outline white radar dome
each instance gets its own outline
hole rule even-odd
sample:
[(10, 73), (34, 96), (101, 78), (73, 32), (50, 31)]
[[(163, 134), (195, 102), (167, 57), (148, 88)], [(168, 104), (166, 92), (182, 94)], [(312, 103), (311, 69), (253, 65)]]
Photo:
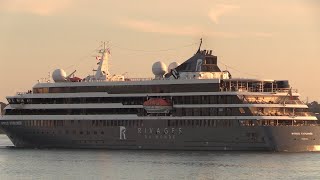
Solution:
[(176, 62), (173, 62), (169, 64), (168, 68), (168, 72), (171, 72), (172, 69), (174, 69), (180, 65), (180, 64)]
[(62, 82), (66, 81), (66, 76), (67, 78), (66, 72), (62, 69), (56, 69), (52, 74), (52, 79), (56, 82)]
[(152, 71), (155, 76), (162, 76), (166, 73), (167, 67), (163, 62), (159, 61), (157, 62), (155, 62), (152, 67)]

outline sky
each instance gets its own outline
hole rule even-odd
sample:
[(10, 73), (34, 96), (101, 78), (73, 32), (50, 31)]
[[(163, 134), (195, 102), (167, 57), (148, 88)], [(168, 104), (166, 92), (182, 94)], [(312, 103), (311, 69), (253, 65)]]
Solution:
[(320, 83), (319, 79), (320, 59), (320, 0), (271, 0), (267, 1), (253, 0), (200, 0), (194, 1), (170, 0), (123, 0), (119, 1), (103, 0), (0, 0), (0, 101), (5, 101), (5, 96), (27, 91), (40, 80), (46, 78), (57, 68), (63, 68), (68, 74), (77, 69), (76, 76), (83, 77), (89, 75), (96, 66), (95, 56), (101, 41), (107, 41), (111, 51), (110, 68), (111, 74), (124, 74), (128, 77), (152, 77), (151, 65), (157, 61), (162, 61), (167, 65), (174, 61), (182, 63), (196, 52), (199, 44), (199, 39), (203, 38), (203, 49), (211, 49), (218, 58), (219, 65), (222, 70), (228, 69), (234, 77), (289, 80), (294, 89), (298, 89), (303, 101), (320, 101)]

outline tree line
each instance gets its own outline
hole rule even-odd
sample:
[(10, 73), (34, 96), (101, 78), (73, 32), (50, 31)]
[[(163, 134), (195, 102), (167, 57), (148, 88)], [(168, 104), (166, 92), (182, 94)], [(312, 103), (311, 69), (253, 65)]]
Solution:
[(314, 102), (308, 103), (307, 104), (311, 112), (318, 113), (320, 113), (320, 104), (316, 101), (312, 101)]

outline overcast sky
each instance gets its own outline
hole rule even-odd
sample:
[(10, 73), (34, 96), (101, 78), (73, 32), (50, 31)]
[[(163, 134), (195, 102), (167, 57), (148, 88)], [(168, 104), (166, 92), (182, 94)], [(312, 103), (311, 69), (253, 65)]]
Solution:
[(65, 69), (69, 73), (77, 69), (77, 76), (84, 77), (92, 73), (92, 69), (96, 68), (95, 51), (101, 41), (108, 41), (111, 49), (111, 72), (115, 74), (126, 74), (130, 77), (152, 77), (151, 67), (154, 62), (160, 60), (167, 64), (176, 61), (181, 63), (196, 52), (200, 38), (204, 39), (203, 48), (212, 50), (218, 57), (219, 64), (221, 69), (227, 69), (236, 77), (245, 77), (271, 79), (288, 79), (293, 87), (299, 90), (302, 96), (301, 100), (320, 100), (320, 83), (319, 79), (320, 59), (320, 0), (271, 0), (267, 1), (253, 0), (232, 0), (228, 1), (212, 0), (181, 1), (163, 0), (123, 0), (119, 1), (97, 0), (0, 0), (0, 72), (1, 77), (0, 100), (4, 101), (6, 95), (13, 95), (18, 91), (27, 91), (40, 79), (46, 77), (57, 68)]

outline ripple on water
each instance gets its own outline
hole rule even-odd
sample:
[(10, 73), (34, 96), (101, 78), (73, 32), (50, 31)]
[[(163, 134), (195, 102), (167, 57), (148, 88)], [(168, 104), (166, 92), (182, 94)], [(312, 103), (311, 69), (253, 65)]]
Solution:
[(198, 151), (194, 152), (190, 151), (138, 151), (116, 150), (81, 150), (59, 149), (16, 149), (7, 147), (12, 145), (9, 139), (4, 135), (0, 135), (0, 179), (80, 179), (167, 179), (320, 179), (320, 175), (319, 170), (320, 164), (318, 160), (320, 157), (320, 153), (281, 153), (259, 152), (204, 152)]

